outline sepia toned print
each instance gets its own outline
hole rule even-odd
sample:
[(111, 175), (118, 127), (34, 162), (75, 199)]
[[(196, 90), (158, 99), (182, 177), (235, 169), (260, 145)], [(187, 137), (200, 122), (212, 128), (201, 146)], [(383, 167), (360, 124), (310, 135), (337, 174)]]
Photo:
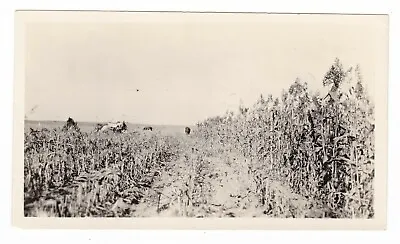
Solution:
[[(16, 84), (23, 92), (16, 91), (16, 135), (20, 135), (21, 143), (15, 138), (14, 151), (23, 155), (14, 157), (14, 173), (21, 177), (14, 184), (14, 216), (27, 221), (72, 219), (102, 223), (103, 219), (122, 222), (131, 219), (143, 221), (149, 229), (165, 220), (164, 228), (173, 228), (172, 223), (177, 222), (177, 228), (192, 228), (200, 220), (204, 228), (216, 226), (216, 222), (207, 226), (204, 221), (240, 219), (257, 228), (296, 228), (296, 221), (330, 220), (337, 219), (345, 221), (335, 227), (361, 228), (384, 228), (386, 217), (386, 126), (387, 16), (194, 13), (19, 12), (21, 27), (16, 35), (24, 45), (16, 45), (16, 58), (25, 61), (18, 72)], [(245, 224), (236, 222), (219, 222), (219, 228), (241, 228)], [(310, 224), (310, 228), (324, 228), (322, 224)]]

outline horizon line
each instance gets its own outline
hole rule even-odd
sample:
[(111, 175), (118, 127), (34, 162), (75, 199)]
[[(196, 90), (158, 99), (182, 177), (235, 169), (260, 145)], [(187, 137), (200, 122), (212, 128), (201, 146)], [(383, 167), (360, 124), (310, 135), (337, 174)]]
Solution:
[[(124, 122), (129, 123), (135, 125), (143, 125), (162, 126), (188, 126), (189, 124), (164, 124), (148, 123), (137, 122), (133, 122), (122, 120), (118, 122)], [(68, 120), (54, 120), (44, 119), (40, 120), (34, 119), (24, 119), (24, 122), (28, 121), (29, 122), (65, 122)], [(113, 121), (103, 122), (105, 121), (85, 121), (73, 120), (77, 123), (91, 123), (93, 124), (108, 123)], [(194, 126), (196, 125), (196, 123), (195, 124), (191, 124), (189, 125)]]

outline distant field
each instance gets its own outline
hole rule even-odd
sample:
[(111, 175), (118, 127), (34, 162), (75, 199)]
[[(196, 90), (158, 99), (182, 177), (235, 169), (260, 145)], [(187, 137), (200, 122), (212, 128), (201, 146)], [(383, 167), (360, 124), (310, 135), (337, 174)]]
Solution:
[[(133, 131), (142, 130), (144, 127), (149, 126), (153, 127), (153, 130), (162, 132), (164, 134), (184, 134), (185, 125), (157, 125), (139, 124), (127, 123), (128, 131)], [(25, 120), (24, 130), (27, 131), (31, 128), (36, 129), (46, 128), (49, 129), (58, 128), (62, 127), (65, 123), (65, 121), (39, 121)], [(103, 122), (81, 122), (77, 121), (78, 125), (82, 132), (89, 132), (93, 131), (97, 123), (105, 123)], [(193, 129), (194, 126), (188, 126)]]

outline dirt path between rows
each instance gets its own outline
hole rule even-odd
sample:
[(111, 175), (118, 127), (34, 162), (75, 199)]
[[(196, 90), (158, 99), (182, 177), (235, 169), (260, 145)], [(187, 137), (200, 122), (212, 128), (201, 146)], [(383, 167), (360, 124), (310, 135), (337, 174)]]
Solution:
[[(259, 190), (253, 176), (249, 170), (249, 161), (235, 153), (220, 153), (215, 149), (211, 149), (209, 154), (202, 152), (200, 142), (192, 139), (184, 139), (185, 141), (181, 157), (176, 162), (170, 163), (160, 177), (139, 204), (135, 207), (133, 216), (140, 217), (152, 217), (156, 216), (163, 217), (195, 217), (199, 218), (206, 217), (273, 217), (275, 212), (273, 208), (277, 208), (278, 204), (261, 204)], [(306, 203), (303, 198), (290, 192), (287, 188), (276, 182), (271, 182), (268, 189), (278, 196), (274, 201), (281, 201), (289, 197), (289, 204), (295, 204), (297, 208), (304, 208)], [(282, 206), (288, 202), (280, 202)]]

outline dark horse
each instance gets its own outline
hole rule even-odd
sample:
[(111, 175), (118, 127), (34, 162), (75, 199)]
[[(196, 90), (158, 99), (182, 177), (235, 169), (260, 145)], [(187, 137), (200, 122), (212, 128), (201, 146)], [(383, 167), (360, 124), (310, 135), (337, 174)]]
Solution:
[(152, 131), (153, 129), (153, 128), (149, 126), (150, 127), (144, 127), (143, 131), (144, 130), (147, 130)]
[(185, 132), (188, 136), (189, 135), (191, 131), (192, 130), (188, 127), (185, 128)]

